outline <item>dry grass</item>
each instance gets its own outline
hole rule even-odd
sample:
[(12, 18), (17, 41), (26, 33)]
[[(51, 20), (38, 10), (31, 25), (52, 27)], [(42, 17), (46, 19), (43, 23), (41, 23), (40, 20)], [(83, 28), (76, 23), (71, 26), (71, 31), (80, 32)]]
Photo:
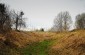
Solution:
[(56, 33), (42, 32), (21, 32), (11, 31), (11, 32), (4, 35), (0, 34), (0, 41), (1, 39), (4, 43), (5, 41), (5, 45), (6, 44), (13, 47), (22, 47), (26, 45), (28, 45), (35, 42), (39, 42), (50, 39), (55, 39), (54, 36)]
[[(18, 48), (24, 47), (31, 44), (38, 42), (42, 42), (41, 43), (45, 40), (52, 40), (53, 42), (51, 43), (54, 43), (50, 46), (50, 50), (48, 51), (49, 55), (85, 55), (85, 30), (75, 30), (70, 32), (66, 32), (58, 33), (60, 32), (55, 33), (51, 32), (21, 32), (11, 31), (11, 33), (8, 33), (4, 35), (0, 34), (0, 48), (3, 48), (5, 46), (7, 48), (6, 46), (11, 46), (12, 48), (15, 47), (20, 47)], [(17, 53), (16, 50), (15, 52)]]
[(64, 35), (63, 38), (62, 38), (55, 44), (54, 44), (50, 50), (49, 55), (85, 55), (85, 30), (80, 30), (78, 31), (70, 32)]

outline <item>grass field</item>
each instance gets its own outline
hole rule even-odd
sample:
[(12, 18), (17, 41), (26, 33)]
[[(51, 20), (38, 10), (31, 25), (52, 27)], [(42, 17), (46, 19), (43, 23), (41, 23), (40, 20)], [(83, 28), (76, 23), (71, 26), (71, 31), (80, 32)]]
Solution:
[(29, 45), (24, 48), (20, 49), (20, 50), (22, 54), (23, 55), (48, 55), (48, 52), (50, 47), (53, 43), (53, 40), (45, 40), (45, 41), (33, 43)]
[(85, 30), (74, 30), (76, 31), (66, 32), (61, 32), (63, 33), (55, 32), (57, 33), (53, 32), (18, 32), (14, 31), (10, 33), (9, 32), (6, 36), (8, 37), (3, 37), (2, 33), (1, 35), (0, 33), (0, 55), (85, 55)]

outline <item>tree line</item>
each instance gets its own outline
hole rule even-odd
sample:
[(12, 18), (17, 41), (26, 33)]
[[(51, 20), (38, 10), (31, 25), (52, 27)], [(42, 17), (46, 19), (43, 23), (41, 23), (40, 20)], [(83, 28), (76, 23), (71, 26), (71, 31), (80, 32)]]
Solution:
[(4, 32), (12, 30), (12, 28), (15, 28), (15, 30), (19, 30), (19, 28), (23, 27), (27, 27), (26, 26), (24, 19), (26, 18), (23, 18), (24, 12), (23, 11), (17, 12), (14, 10), (10, 10), (8, 6), (6, 4), (0, 3), (0, 32), (3, 32), (4, 30)]
[[(23, 11), (17, 12), (14, 10), (10, 10), (8, 6), (6, 4), (0, 3), (0, 32), (3, 32), (4, 30), (4, 32), (12, 30), (13, 28), (18, 31), (21, 27), (26, 27), (25, 18), (23, 17), (24, 13)], [(71, 29), (72, 20), (71, 16), (68, 11), (63, 11), (65, 12), (60, 12), (54, 20), (54, 24), (52, 28), (51, 27), (51, 31), (61, 31), (59, 32), (64, 31), (69, 31), (70, 27)], [(78, 14), (75, 19), (76, 20), (75, 23), (76, 29), (84, 29), (85, 27), (85, 13), (81, 13), (83, 14)], [(42, 30), (44, 30), (43, 28)]]
[[(60, 32), (65, 31), (69, 31), (71, 28), (72, 24), (72, 20), (71, 16), (68, 11), (63, 11), (65, 12), (60, 12), (54, 20), (54, 24), (52, 28), (51, 27), (51, 31), (59, 31)], [(78, 14), (75, 19), (76, 21), (75, 20), (75, 25), (76, 29), (85, 29), (85, 13), (81, 13), (83, 14)]]

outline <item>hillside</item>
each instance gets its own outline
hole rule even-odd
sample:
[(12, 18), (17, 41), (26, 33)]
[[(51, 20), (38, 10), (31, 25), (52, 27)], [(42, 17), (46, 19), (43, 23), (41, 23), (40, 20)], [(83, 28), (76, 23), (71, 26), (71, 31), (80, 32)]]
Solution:
[(57, 42), (52, 46), (50, 50), (49, 55), (85, 55), (85, 30), (78, 30), (71, 32), (67, 33)]
[(11, 32), (4, 35), (2, 34), (0, 34), (0, 55), (85, 55), (85, 30), (73, 30), (75, 31), (67, 32), (61, 32), (63, 33), (56, 32), (58, 33), (52, 32), (21, 32), (11, 31)]

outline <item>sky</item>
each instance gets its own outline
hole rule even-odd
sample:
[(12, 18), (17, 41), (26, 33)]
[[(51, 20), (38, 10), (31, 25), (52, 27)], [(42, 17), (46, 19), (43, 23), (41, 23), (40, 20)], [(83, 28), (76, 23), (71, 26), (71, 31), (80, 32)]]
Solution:
[[(0, 3), (5, 3), (10, 6), (10, 9), (14, 9), (16, 11), (23, 11), (25, 13), (24, 17), (28, 18), (26, 19), (27, 29), (31, 28), (32, 29), (37, 29), (38, 27), (38, 29), (42, 28), (49, 29), (53, 26), (53, 22), (55, 18), (58, 14), (58, 13), (62, 11), (62, 12), (65, 11), (69, 11), (70, 14), (72, 18), (74, 24), (75, 18), (75, 16), (81, 13), (85, 12), (85, 0), (0, 0)], [(72, 29), (74, 26), (75, 25), (72, 25)]]

